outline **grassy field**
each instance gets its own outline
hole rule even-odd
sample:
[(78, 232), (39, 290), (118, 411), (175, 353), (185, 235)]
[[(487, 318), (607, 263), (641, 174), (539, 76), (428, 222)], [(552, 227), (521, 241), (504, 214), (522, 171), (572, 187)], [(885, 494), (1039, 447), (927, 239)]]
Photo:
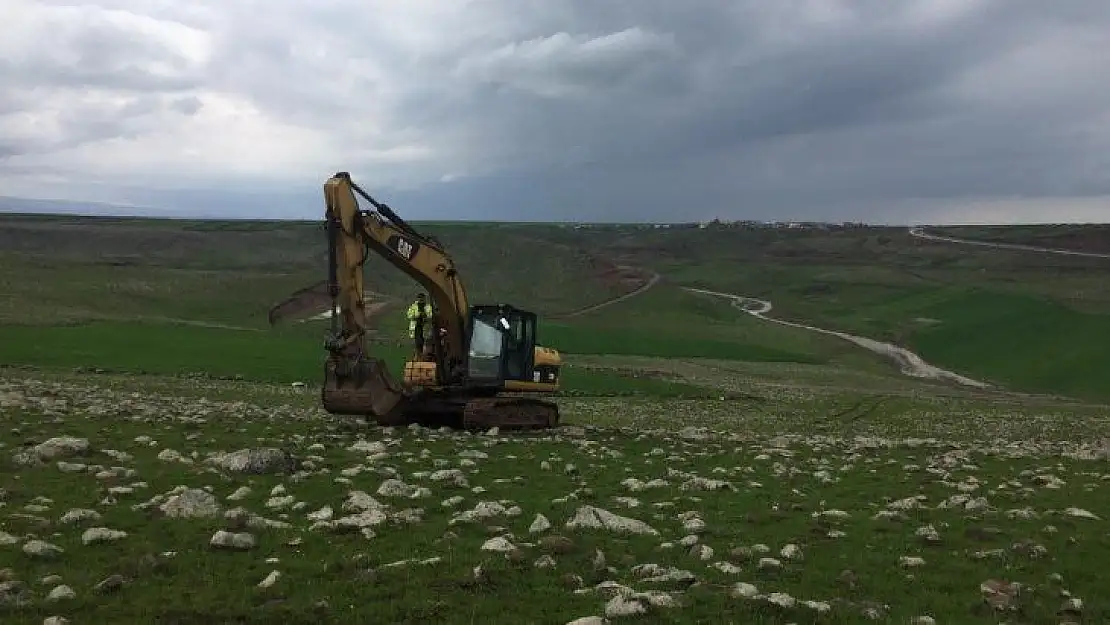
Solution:
[[(1016, 391), (1063, 394), (1093, 400), (1110, 399), (1110, 379), (1099, 373), (1110, 366), (1110, 350), (1101, 349), (1110, 330), (1110, 261), (922, 242), (899, 228), (798, 229), (586, 227), (534, 224), (421, 225), (446, 243), (463, 271), (474, 301), (508, 301), (541, 313), (541, 339), (569, 353), (717, 358), (750, 361), (840, 365), (856, 369), (890, 369), (891, 364), (841, 340), (747, 318), (721, 300), (689, 294), (680, 287), (701, 287), (771, 300), (775, 316), (890, 342), (915, 350), (931, 363)], [(149, 340), (180, 348), (164, 352), (165, 367), (203, 368), (203, 361), (174, 362), (225, 345), (238, 353), (231, 365), (249, 370), (264, 368), (283, 379), (313, 379), (324, 322), (312, 322), (274, 330), (266, 326), (267, 308), (295, 290), (324, 278), (325, 245), (318, 223), (206, 222), (11, 216), (0, 221), (0, 333), (6, 332), (10, 364), (86, 366), (88, 361), (67, 344), (96, 346), (110, 334), (113, 344), (140, 343), (145, 333), (159, 335)], [(376, 335), (390, 344), (404, 335), (398, 306), (412, 296), (412, 282), (373, 257), (367, 266), (368, 286), (394, 304), (373, 322)], [(630, 268), (663, 275), (660, 284), (643, 295), (581, 316), (567, 314), (631, 291)], [(1053, 238), (1062, 228), (1021, 226), (1010, 236)], [(125, 331), (136, 320), (145, 326)]]
[(931, 228), (930, 232), (950, 237), (984, 241), (1051, 248), (1103, 254), (1110, 254), (1110, 224), (1053, 224), (1047, 225), (1013, 226), (950, 226)]
[[(1110, 367), (1110, 350), (1104, 349), (1110, 329), (1110, 260), (1042, 254), (928, 242), (915, 239), (903, 228), (871, 228), (828, 230), (720, 229), (644, 229), (615, 233), (611, 229), (546, 231), (558, 241), (579, 240), (580, 244), (607, 250), (625, 262), (650, 266), (673, 283), (762, 298), (774, 302), (774, 316), (891, 342), (910, 348), (932, 363), (1016, 390), (1058, 393), (1099, 400), (1110, 399), (1110, 378), (1100, 373)], [(777, 337), (778, 345), (790, 344), (785, 337)]]
[[(1106, 262), (927, 243), (888, 228), (815, 231), (481, 224), (430, 226), (454, 253), (476, 300), (510, 301), (541, 312), (540, 341), (564, 352), (563, 429), (528, 436), (377, 428), (332, 418), (317, 406), (326, 320), (267, 326), (266, 311), (280, 298), (323, 277), (324, 235), (312, 224), (174, 222), (11, 217), (0, 219), (0, 561), (0, 622), (37, 623), (58, 615), (77, 623), (568, 623), (583, 617), (658, 623), (1035, 623), (1104, 622), (1110, 618), (1098, 565), (1110, 552), (1102, 522), (1110, 513), (1105, 476), (1110, 329)], [(718, 298), (687, 292), (686, 285), (768, 299), (774, 316), (897, 342), (937, 364), (1000, 385), (984, 390), (907, 377), (886, 360), (839, 339), (758, 320)], [(373, 348), (396, 367), (408, 353), (397, 308), (375, 318)], [(632, 266), (662, 275), (659, 284), (641, 295), (576, 316), (635, 287), (614, 277)], [(402, 303), (413, 289), (397, 271), (370, 264), (367, 286)]]
[[(1088, 444), (1110, 434), (1104, 410), (1068, 405), (1030, 405), (970, 398), (781, 390), (759, 402), (661, 399), (560, 399), (568, 426), (553, 435), (524, 437), (342, 427), (316, 410), (313, 396), (282, 385), (85, 374), (8, 374), (2, 379), (4, 484), (0, 610), (6, 623), (36, 623), (57, 614), (81, 623), (343, 623), (565, 623), (581, 617), (640, 613), (639, 622), (806, 623), (894, 622), (1056, 622), (1061, 608), (1077, 607), (1085, 623), (1110, 619), (1097, 563), (1110, 554), (1100, 520), (1110, 514), (1100, 478), (1106, 452)], [(252, 449), (261, 458), (251, 474), (226, 453)]]

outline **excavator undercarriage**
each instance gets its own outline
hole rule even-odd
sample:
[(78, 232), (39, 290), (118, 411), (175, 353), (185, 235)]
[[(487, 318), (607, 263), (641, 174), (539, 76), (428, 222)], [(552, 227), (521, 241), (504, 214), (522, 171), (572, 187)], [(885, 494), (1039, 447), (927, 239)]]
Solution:
[[(471, 306), (450, 256), (434, 238), (423, 236), (356, 185), (344, 171), (325, 182), (329, 259), (328, 291), (332, 300), (332, 333), (328, 341), (321, 398), (324, 409), (333, 414), (365, 416), (384, 426), (416, 424), (477, 429), (533, 430), (557, 427), (559, 420), (558, 405), (537, 396), (558, 391), (561, 356), (556, 350), (536, 345), (536, 314), (505, 304)], [(416, 356), (405, 364), (403, 382), (393, 377), (385, 361), (367, 354), (364, 347), (366, 330), (362, 268), (368, 251), (374, 251), (422, 285), (430, 293), (435, 313), (424, 321), (432, 330), (429, 353)], [(360, 211), (355, 192), (372, 204), (376, 210)]]
[(560, 414), (557, 404), (530, 396), (499, 393), (495, 389), (483, 390), (470, 387), (448, 387), (421, 389), (411, 392), (398, 385), (385, 368), (385, 364), (379, 359), (365, 359), (346, 375), (339, 375), (336, 361), (329, 358), (325, 366), (325, 381), (321, 393), (323, 407), (331, 414), (370, 416), (381, 426), (400, 426), (414, 423), (429, 427), (445, 426), (470, 430), (479, 429), (532, 430), (558, 427)]

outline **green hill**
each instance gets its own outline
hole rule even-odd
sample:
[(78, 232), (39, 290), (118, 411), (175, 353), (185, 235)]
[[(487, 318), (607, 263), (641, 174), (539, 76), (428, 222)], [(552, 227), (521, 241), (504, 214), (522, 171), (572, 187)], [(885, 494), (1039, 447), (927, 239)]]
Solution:
[[(1066, 394), (1089, 399), (1110, 399), (1110, 334), (1109, 261), (925, 242), (909, 236), (903, 228), (654, 227), (649, 225), (437, 224), (419, 225), (445, 243), (461, 269), (474, 301), (506, 301), (541, 313), (540, 340), (568, 354), (568, 380), (602, 393), (648, 382), (613, 379), (599, 386), (577, 368), (575, 357), (640, 356), (819, 367), (899, 377), (892, 364), (841, 339), (771, 323), (743, 314), (724, 300), (690, 293), (680, 287), (695, 286), (772, 301), (772, 316), (892, 342), (916, 350), (931, 363), (1014, 390)], [(268, 308), (294, 291), (326, 277), (324, 232), (316, 223), (184, 221), (44, 216), (0, 217), (0, 336), (4, 364), (172, 372), (207, 371), (212, 374), (274, 380), (314, 379), (318, 373), (325, 322), (291, 323), (274, 330), (266, 322)], [(367, 287), (395, 304), (409, 299), (416, 285), (375, 257), (367, 266)], [(373, 319), (376, 335), (389, 358), (403, 358), (401, 312), (394, 306)], [(580, 315), (573, 312), (604, 303), (643, 285), (654, 272), (662, 279), (643, 294)]]

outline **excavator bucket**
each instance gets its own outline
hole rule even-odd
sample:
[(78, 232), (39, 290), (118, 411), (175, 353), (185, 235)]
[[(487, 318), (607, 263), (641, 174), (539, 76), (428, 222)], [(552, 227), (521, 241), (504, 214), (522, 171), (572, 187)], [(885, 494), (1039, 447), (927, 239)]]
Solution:
[(369, 417), (382, 426), (404, 424), (404, 407), (406, 395), (403, 389), (390, 374), (385, 363), (381, 359), (363, 357), (351, 366), (330, 356), (325, 365), (325, 378), (322, 393), (322, 402), (325, 410), (333, 414), (355, 415)]

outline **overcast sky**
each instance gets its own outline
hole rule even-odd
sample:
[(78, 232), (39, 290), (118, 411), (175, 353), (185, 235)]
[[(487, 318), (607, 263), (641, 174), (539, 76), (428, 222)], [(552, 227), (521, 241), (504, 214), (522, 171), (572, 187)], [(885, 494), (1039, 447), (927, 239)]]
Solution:
[(1106, 0), (223, 0), (111, 0), (73, 5), (47, 0), (3, 0), (0, 9), (0, 195), (88, 200), (147, 206), (180, 214), (316, 219), (322, 215), (322, 182), (336, 170), (349, 170), (362, 185), (409, 218), (549, 220), (822, 219), (885, 222), (1110, 220), (1110, 3)]

